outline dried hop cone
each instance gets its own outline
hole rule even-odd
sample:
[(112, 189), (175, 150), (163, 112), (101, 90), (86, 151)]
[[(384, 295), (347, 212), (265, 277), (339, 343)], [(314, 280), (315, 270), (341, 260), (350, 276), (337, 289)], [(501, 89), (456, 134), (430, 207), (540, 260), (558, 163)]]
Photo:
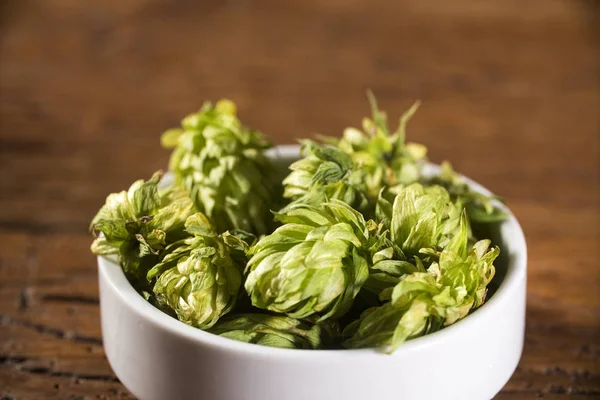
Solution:
[(383, 291), (380, 297), (385, 303), (380, 306), (371, 308), (362, 313), (360, 319), (347, 326), (343, 332), (346, 337), (345, 346), (350, 348), (369, 347), (380, 347), (391, 353), (406, 340), (436, 331), (465, 317), (472, 310), (480, 306), (485, 299), (488, 285), (494, 276), (495, 270), (493, 263), (499, 253), (497, 246), (489, 250), (490, 240), (482, 240), (473, 245), (469, 244), (468, 223), (467, 214), (463, 212), (460, 219), (459, 230), (441, 251), (432, 251), (433, 262), (425, 269), (421, 267), (419, 271), (402, 275), (399, 282), (390, 290)]
[(389, 226), (392, 242), (398, 246), (406, 256), (411, 257), (417, 255), (422, 249), (427, 248), (442, 249), (452, 237), (458, 233), (462, 207), (452, 202), (449, 193), (442, 186), (424, 186), (419, 183), (399, 187), (392, 204), (381, 196), (378, 202), (377, 214), (380, 219)]
[(374, 96), (370, 91), (368, 94), (372, 110), (372, 119), (363, 118), (362, 130), (350, 127), (345, 129), (341, 139), (330, 137), (321, 137), (325, 143), (335, 146), (345, 153), (349, 155), (354, 163), (361, 166), (365, 172), (365, 183), (368, 190), (367, 194), (370, 199), (376, 199), (381, 189), (393, 187), (402, 184), (408, 184), (418, 181), (421, 176), (422, 166), (427, 153), (427, 148), (421, 144), (413, 143), (406, 143), (406, 125), (417, 110), (420, 103), (416, 103), (401, 116), (398, 128), (393, 132), (389, 131), (386, 113), (379, 110)]
[(270, 234), (264, 237), (250, 250), (251, 258), (248, 264), (249, 273), (244, 286), (256, 307), (286, 314), (295, 318), (304, 318), (314, 314), (321, 320), (342, 315), (348, 310), (361, 287), (368, 277), (370, 248), (373, 238), (371, 233), (376, 227), (372, 221), (366, 222), (361, 214), (340, 200), (331, 200), (319, 206), (304, 204), (294, 204), (276, 217), (283, 225)]
[(162, 172), (156, 172), (149, 181), (139, 180), (132, 184), (128, 191), (110, 194), (105, 203), (91, 222), (90, 228), (93, 232), (103, 234), (94, 240), (91, 249), (94, 254), (101, 255), (118, 255), (118, 260), (129, 280), (137, 287), (146, 283), (146, 273), (158, 260), (159, 253), (169, 244), (183, 238), (183, 227), (186, 220), (194, 211), (193, 203), (185, 191), (175, 188), (160, 190), (159, 186), (162, 176)]
[(248, 246), (245, 241), (229, 233), (217, 234), (207, 218), (200, 212), (189, 217), (185, 224), (185, 230), (190, 236), (167, 247), (163, 260), (148, 272), (148, 280), (156, 279), (153, 291), (159, 304), (166, 305), (175, 312), (179, 320), (187, 324), (203, 329), (209, 328), (215, 324), (220, 317), (231, 311), (235, 304), (240, 291), (243, 269), (246, 263), (245, 252)]
[(324, 147), (311, 140), (303, 140), (301, 151), (304, 157), (290, 165), (291, 173), (283, 180), (284, 188), (284, 197), (291, 199), (291, 204), (303, 203), (318, 204), (323, 197), (342, 200), (357, 210), (364, 211), (368, 208), (368, 201), (366, 197), (365, 174), (361, 167), (355, 163), (347, 154), (334, 147)]
[(206, 102), (199, 112), (190, 115), (183, 119), (181, 128), (172, 129), (165, 132), (160, 140), (165, 148), (174, 148), (170, 161), (170, 170), (174, 173), (177, 184), (183, 186), (191, 195), (197, 208), (211, 220), (219, 233), (234, 228), (258, 234), (267, 233), (270, 219), (269, 210), (274, 197), (274, 167), (264, 153), (271, 145), (260, 132), (244, 127), (237, 117), (235, 105), (226, 99), (213, 104)]
[[(389, 239), (387, 246), (380, 249), (373, 257), (373, 264), (370, 271), (369, 279), (365, 285), (366, 289), (379, 295), (384, 290), (396, 285), (404, 275), (412, 273), (425, 271), (422, 258), (426, 259), (428, 254), (443, 249), (460, 230), (460, 222), (462, 209), (452, 202), (447, 191), (442, 186), (433, 186), (425, 187), (418, 183), (398, 188), (396, 196), (391, 203), (381, 195), (377, 205), (377, 217), (386, 228)], [(470, 230), (468, 226), (464, 227), (470, 237)]]
[(219, 321), (209, 332), (232, 339), (244, 342), (282, 348), (315, 349), (323, 348), (331, 339), (335, 330), (326, 323), (314, 324), (307, 321), (302, 321), (285, 316), (262, 314), (231, 314)]

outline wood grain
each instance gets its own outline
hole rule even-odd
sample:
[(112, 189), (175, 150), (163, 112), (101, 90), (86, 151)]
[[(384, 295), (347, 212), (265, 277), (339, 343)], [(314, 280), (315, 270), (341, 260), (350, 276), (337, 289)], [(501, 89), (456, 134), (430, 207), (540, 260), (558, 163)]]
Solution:
[(158, 134), (208, 99), (229, 97), (238, 103), (243, 120), (271, 135), (280, 144), (314, 133), (339, 134), (346, 125), (357, 125), (368, 111), (364, 90), (371, 87), (394, 119), (417, 98), (424, 103), (409, 128), (410, 139), (428, 145), (433, 162), (450, 157), (457, 168), (505, 197), (522, 224), (528, 241), (529, 261), (526, 346), (518, 369), (497, 399), (600, 399), (600, 164), (600, 6), (593, 0), (417, 1), (308, 0), (280, 1), (59, 0), (2, 2), (0, 9), (0, 399), (107, 399), (132, 397), (111, 372), (101, 346), (95, 261), (88, 251), (87, 224), (108, 193), (127, 187), (130, 182), (166, 166), (168, 154), (159, 147)]

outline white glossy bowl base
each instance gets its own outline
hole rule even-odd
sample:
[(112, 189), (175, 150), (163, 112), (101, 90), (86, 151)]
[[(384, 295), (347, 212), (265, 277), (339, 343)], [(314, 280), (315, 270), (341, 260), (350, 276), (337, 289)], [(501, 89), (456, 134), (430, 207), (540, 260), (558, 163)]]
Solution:
[[(104, 258), (98, 258), (101, 314), (104, 349), (115, 374), (134, 395), (143, 400), (364, 400), (437, 399), (452, 400), (490, 400), (506, 383), (516, 368), (521, 355), (524, 334), (526, 279), (526, 245), (522, 231), (516, 219), (512, 217), (501, 224), (502, 252), (508, 256), (508, 269), (502, 283), (489, 301), (471, 315), (453, 325), (438, 332), (406, 342), (392, 356), (371, 349), (355, 350), (298, 350), (280, 349), (239, 342), (214, 335), (186, 325), (163, 313), (144, 300), (131, 286), (118, 265)], [(292, 160), (298, 156), (298, 146), (280, 146), (272, 152), (274, 158)], [(476, 190), (487, 191), (482, 187), (470, 181)]]

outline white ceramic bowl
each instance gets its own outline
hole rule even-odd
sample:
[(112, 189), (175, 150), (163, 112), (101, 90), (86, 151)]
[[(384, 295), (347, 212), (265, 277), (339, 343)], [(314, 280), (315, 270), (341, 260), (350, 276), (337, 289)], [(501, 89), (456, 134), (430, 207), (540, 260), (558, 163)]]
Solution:
[[(526, 246), (523, 233), (516, 219), (511, 217), (500, 225), (499, 237), (506, 270), (497, 269), (502, 282), (487, 303), (468, 317), (445, 329), (404, 343), (391, 356), (372, 349), (348, 350), (304, 350), (280, 349), (239, 342), (214, 335), (186, 325), (156, 309), (142, 298), (128, 282), (119, 266), (107, 259), (98, 258), (102, 331), (105, 353), (116, 375), (133, 394), (143, 400), (365, 400), (435, 399), (490, 400), (506, 383), (517, 366), (522, 351), (525, 317), (526, 271)], [(280, 146), (271, 153), (272, 157), (287, 164), (298, 157), (298, 146)], [(474, 189), (487, 192), (483, 187), (469, 180)], [(429, 172), (436, 169), (429, 166)]]

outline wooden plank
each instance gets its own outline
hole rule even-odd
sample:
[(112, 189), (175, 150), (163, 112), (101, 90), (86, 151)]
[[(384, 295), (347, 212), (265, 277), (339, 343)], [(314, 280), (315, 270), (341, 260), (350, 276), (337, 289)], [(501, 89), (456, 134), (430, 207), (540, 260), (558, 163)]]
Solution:
[(132, 397), (113, 375), (101, 348), (96, 263), (89, 251), (88, 223), (108, 193), (124, 189), (135, 180), (167, 165), (168, 152), (160, 148), (158, 135), (207, 99), (229, 97), (238, 103), (243, 120), (271, 135), (276, 143), (288, 143), (316, 132), (338, 136), (346, 125), (357, 126), (368, 111), (364, 90), (371, 87), (393, 121), (417, 98), (424, 102), (409, 128), (409, 139), (426, 144), (435, 163), (449, 157), (459, 170), (504, 196), (523, 226), (528, 242), (529, 262), (526, 342), (521, 364), (497, 399), (600, 399), (600, 269), (597, 262), (600, 251), (600, 85), (599, 10), (593, 1), (574, 0), (432, 1), (404, 0), (391, 2), (332, 0), (167, 2), (144, 0), (51, 0), (43, 2), (25, 0), (2, 5), (0, 83), (0, 399), (127, 399)]

